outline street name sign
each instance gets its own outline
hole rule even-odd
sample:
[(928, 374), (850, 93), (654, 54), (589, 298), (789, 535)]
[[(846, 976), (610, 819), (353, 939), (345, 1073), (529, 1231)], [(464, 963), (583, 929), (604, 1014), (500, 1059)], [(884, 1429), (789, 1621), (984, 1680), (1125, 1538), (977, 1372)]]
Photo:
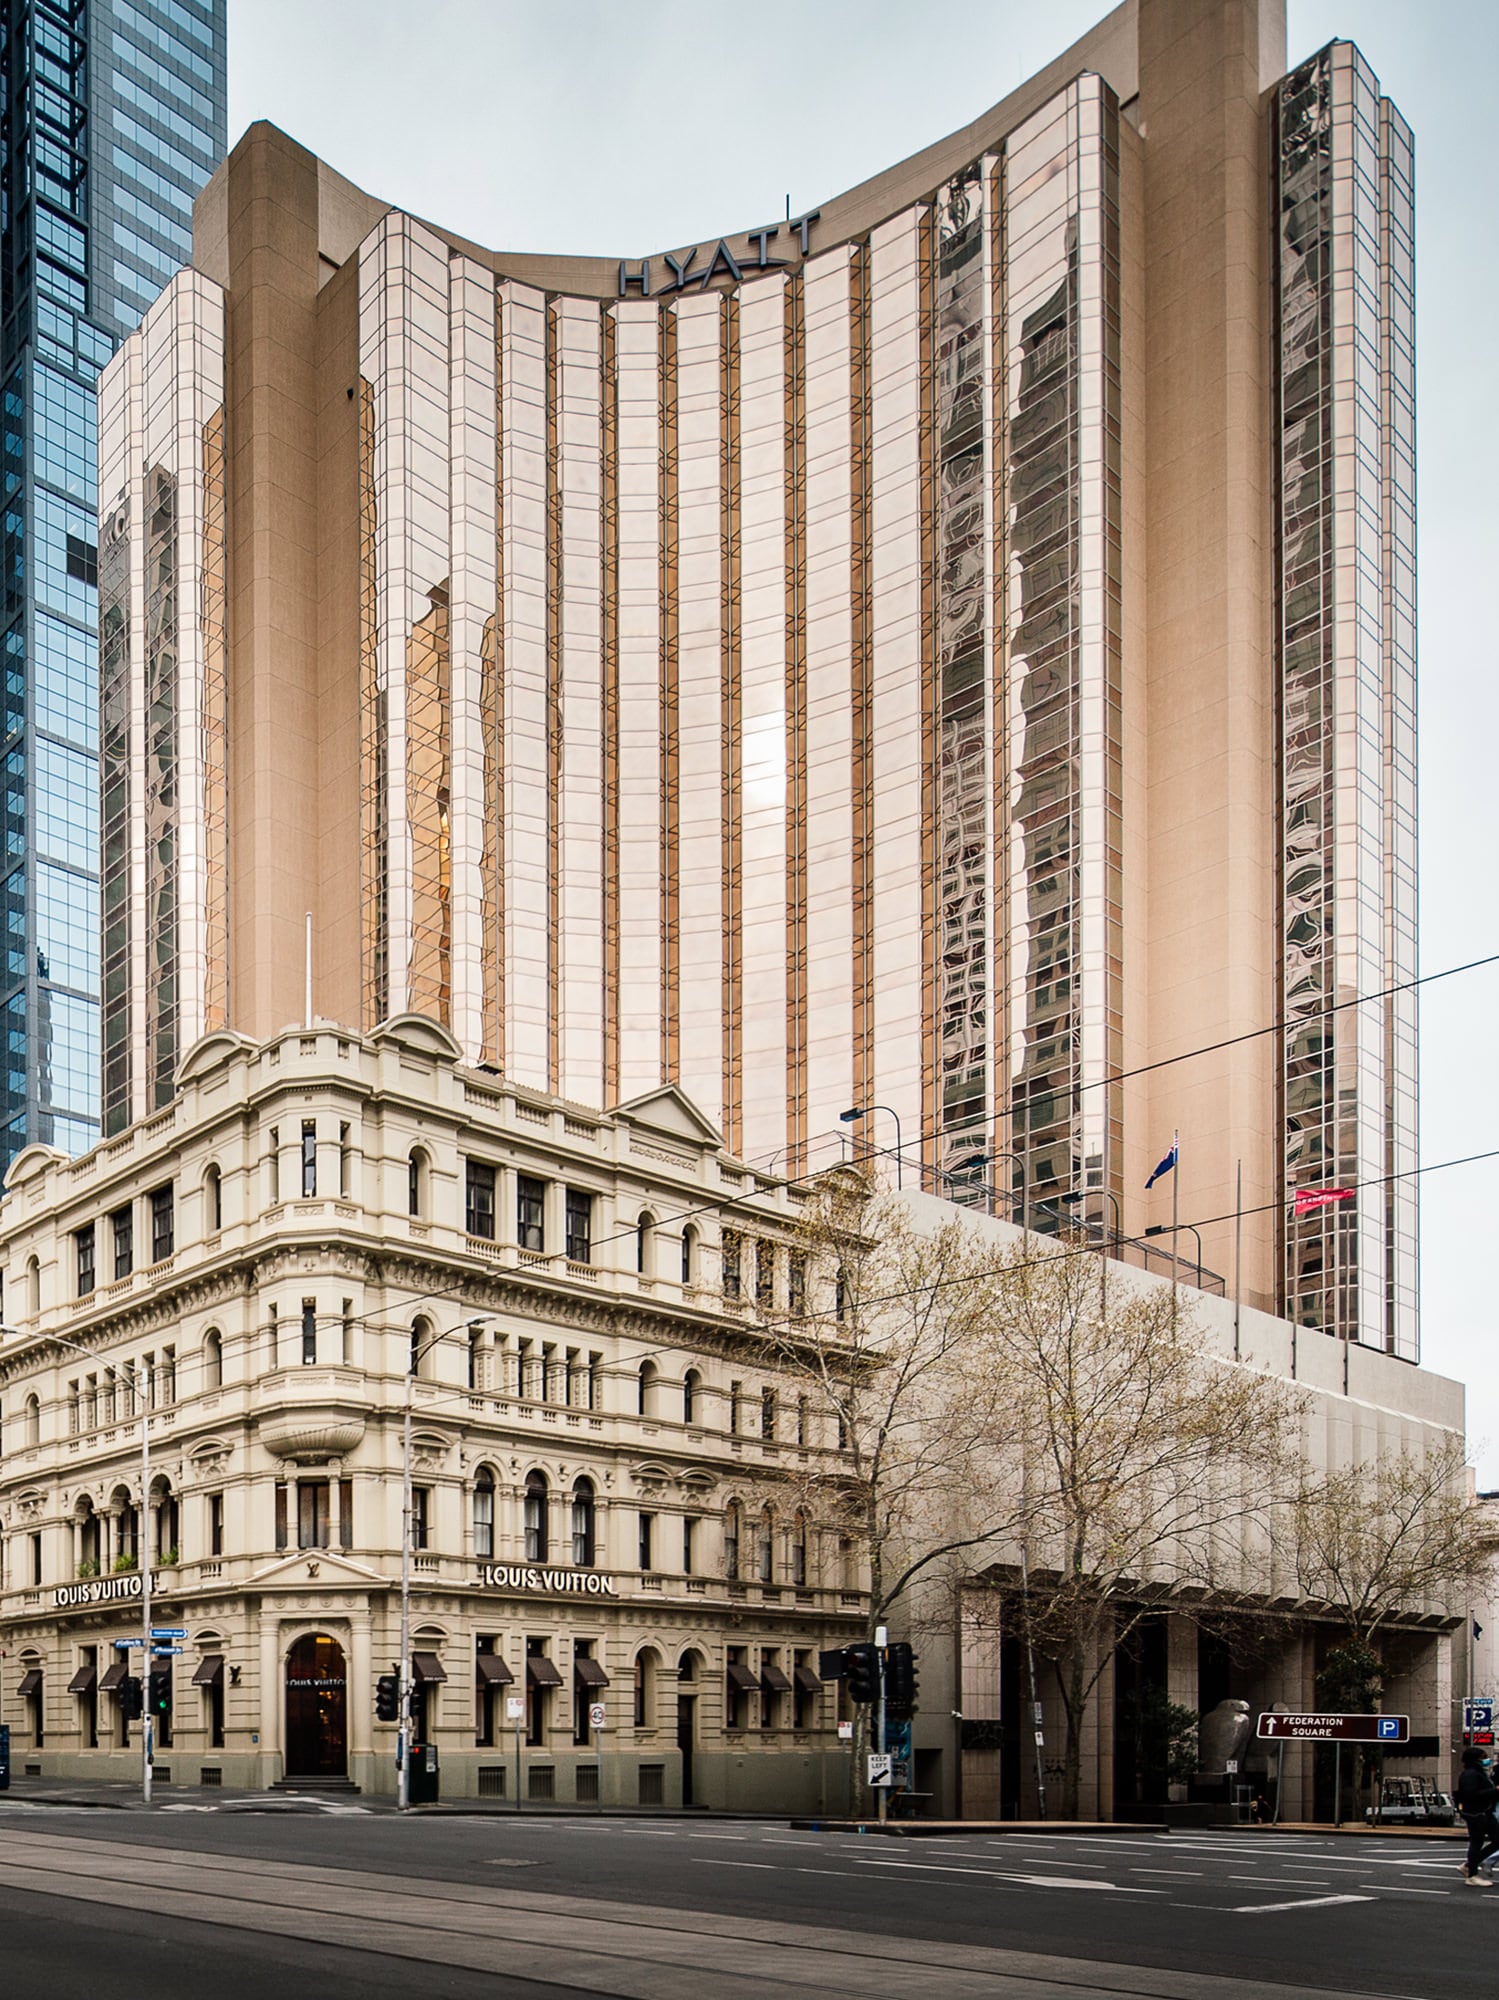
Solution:
[(151, 1627), (151, 1636), (153, 1640), (173, 1640), (184, 1639), (187, 1635), (186, 1628), (163, 1628)]
[(115, 1649), (123, 1650), (133, 1648), (141, 1647), (146, 1643), (140, 1636), (118, 1639), (113, 1642)]
[(1259, 1714), (1257, 1736), (1262, 1740), (1349, 1741), (1373, 1743), (1404, 1743), (1410, 1739), (1409, 1716), (1382, 1714), (1360, 1714), (1270, 1711)]
[(181, 1655), (185, 1649), (177, 1645), (154, 1645), (151, 1649), (153, 1657), (165, 1657)]

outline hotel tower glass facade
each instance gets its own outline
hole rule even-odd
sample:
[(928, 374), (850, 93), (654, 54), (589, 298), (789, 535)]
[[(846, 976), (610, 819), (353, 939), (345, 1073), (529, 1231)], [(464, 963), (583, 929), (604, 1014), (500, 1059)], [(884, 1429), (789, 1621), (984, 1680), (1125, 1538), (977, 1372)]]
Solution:
[[(939, 1188), (990, 1154), (1000, 1194), (1050, 1226), (1067, 1209), (1144, 1234), (1146, 1170), (1182, 1129), (1182, 1217), (1204, 1220), (1207, 1262), (1227, 1272), (1237, 1162), (1244, 1172), (1246, 1298), (1415, 1359), (1414, 1194), (1414, 1044), (1411, 996), (1326, 1012), (1409, 978), (1415, 961), (1410, 137), (1352, 48), (1337, 44), (1289, 76), (1268, 8), (1245, 0), (1221, 67), (1198, 60), (1195, 10), (1140, 0), (970, 129), (807, 217), (669, 255), (614, 261), (493, 256), (361, 194), (269, 127), (253, 128), (198, 207), (197, 253), (106, 375), (101, 432), (101, 614), (114, 700), (105, 707), (105, 1131), (164, 1104), (181, 1054), (210, 1027), (268, 1034), (302, 1013), (303, 912), (314, 912), (317, 1012), (361, 1028), (417, 1011), (518, 1084), (604, 1107), (675, 1080), (744, 1157), (795, 1172), (837, 1158), (855, 1106)], [(1291, 1222), (1298, 1187), (1356, 1184), (1356, 1203)], [(236, 364), (236, 446), (223, 435), (225, 352)], [(250, 458), (256, 437), (310, 441)]]
[(0, 993), (5, 1069), (0, 1081), (0, 1168), (30, 1140), (79, 1152), (99, 1136), (99, 682), (96, 641), (99, 558), (96, 518), (95, 385), (99, 370), (191, 251), (191, 204), (226, 148), (225, 0), (5, 0), (0, 7), (0, 203), (3, 207), (4, 582), (3, 855), (4, 962)]

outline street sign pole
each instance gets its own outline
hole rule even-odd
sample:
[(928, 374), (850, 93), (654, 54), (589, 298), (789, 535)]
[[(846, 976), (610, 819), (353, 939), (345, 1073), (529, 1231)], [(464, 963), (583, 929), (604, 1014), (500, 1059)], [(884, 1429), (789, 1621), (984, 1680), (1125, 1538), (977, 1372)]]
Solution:
[(521, 1809), (522, 1760), (522, 1724), (525, 1703), (523, 1697), (511, 1694), (506, 1697), (507, 1717), (514, 1724), (515, 1738), (515, 1793), (514, 1808), (518, 1813)]
[(597, 1789), (596, 1808), (601, 1814), (603, 1810), (602, 1790), (603, 1770), (603, 1758), (602, 1745), (606, 1717), (604, 1704), (600, 1701), (590, 1705), (590, 1721), (594, 1732), (597, 1773)]
[(1337, 1739), (1335, 1743), (1335, 1790), (1333, 1823), (1335, 1827), (1341, 1824), (1341, 1775), (1342, 1739)]
[[(888, 1629), (880, 1625), (875, 1634), (877, 1657), (876, 1749), (881, 1754), (886, 1748), (885, 1650), (888, 1643)], [(882, 1786), (877, 1792), (877, 1813), (879, 1821), (886, 1821), (888, 1810), (888, 1790)]]

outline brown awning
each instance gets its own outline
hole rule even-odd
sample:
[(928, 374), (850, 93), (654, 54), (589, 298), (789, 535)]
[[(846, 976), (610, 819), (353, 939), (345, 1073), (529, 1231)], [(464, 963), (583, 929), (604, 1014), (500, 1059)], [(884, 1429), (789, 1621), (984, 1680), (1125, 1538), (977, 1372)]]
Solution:
[(760, 1681), (753, 1669), (741, 1662), (729, 1662), (726, 1669), (729, 1686), (743, 1693), (757, 1693), (760, 1689)]
[(555, 1664), (545, 1657), (538, 1655), (528, 1655), (526, 1661), (527, 1680), (533, 1686), (541, 1688), (562, 1687), (563, 1680)]
[(479, 1683), (488, 1686), (509, 1686), (514, 1684), (514, 1675), (508, 1664), (501, 1655), (493, 1653), (478, 1653), (476, 1657), (477, 1676)]
[(128, 1662), (122, 1659), (118, 1659), (108, 1667), (98, 1684), (98, 1692), (108, 1693), (117, 1691), (129, 1674)]
[(418, 1684), (445, 1683), (447, 1678), (445, 1671), (439, 1658), (436, 1654), (428, 1652), (415, 1652), (412, 1656), (412, 1668), (414, 1680)]
[(575, 1676), (582, 1685), (591, 1689), (604, 1688), (610, 1685), (609, 1678), (600, 1664), (596, 1659), (586, 1656), (575, 1657), (574, 1666)]
[(68, 1685), (67, 1692), (71, 1694), (86, 1694), (94, 1691), (97, 1683), (97, 1670), (93, 1663), (85, 1663), (77, 1671)]
[(823, 1683), (815, 1670), (805, 1662), (796, 1665), (793, 1672), (794, 1685), (805, 1693), (818, 1694), (822, 1691)]
[(777, 1694), (791, 1692), (792, 1684), (780, 1666), (774, 1662), (766, 1661), (762, 1663), (760, 1683), (763, 1690), (768, 1693)]
[(17, 1691), (19, 1697), (25, 1698), (40, 1690), (43, 1685), (43, 1673), (41, 1669), (32, 1668), (24, 1674)]
[(224, 1659), (222, 1655), (210, 1654), (203, 1657), (194, 1671), (190, 1684), (194, 1686), (212, 1687), (222, 1685), (224, 1673)]

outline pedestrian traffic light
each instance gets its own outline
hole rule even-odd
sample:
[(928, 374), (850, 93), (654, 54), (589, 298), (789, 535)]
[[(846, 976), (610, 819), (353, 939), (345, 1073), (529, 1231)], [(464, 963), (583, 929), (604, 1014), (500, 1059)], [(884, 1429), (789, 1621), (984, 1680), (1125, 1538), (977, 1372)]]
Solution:
[(172, 1675), (170, 1669), (151, 1670), (148, 1680), (147, 1699), (151, 1715), (156, 1718), (170, 1718), (172, 1710)]
[(375, 1706), (376, 1720), (383, 1722), (393, 1722), (399, 1719), (399, 1676), (395, 1673), (380, 1675), (376, 1683)]
[(849, 1696), (853, 1702), (866, 1704), (875, 1702), (879, 1696), (881, 1663), (879, 1650), (874, 1644), (865, 1642), (853, 1645), (845, 1649), (846, 1665), (845, 1677)]
[(915, 1711), (917, 1691), (916, 1656), (911, 1645), (906, 1642), (894, 1642), (887, 1647), (885, 1658), (887, 1715), (896, 1719), (908, 1718)]
[(141, 1680), (136, 1676), (128, 1676), (120, 1683), (119, 1698), (122, 1717), (126, 1721), (135, 1721), (140, 1719), (143, 1713), (143, 1692)]

